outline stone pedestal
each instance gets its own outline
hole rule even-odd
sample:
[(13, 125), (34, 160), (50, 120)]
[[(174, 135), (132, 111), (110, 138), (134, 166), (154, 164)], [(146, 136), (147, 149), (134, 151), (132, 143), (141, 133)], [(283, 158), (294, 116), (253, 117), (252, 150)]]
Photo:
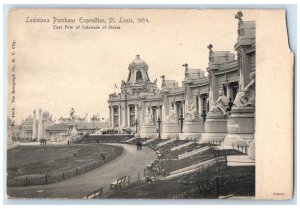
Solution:
[(153, 124), (143, 124), (140, 128), (140, 137), (143, 138), (147, 137), (148, 138), (157, 138), (157, 129), (155, 125)]
[(204, 129), (205, 133), (202, 134), (202, 136), (201, 143), (212, 143), (223, 144), (225, 136), (227, 135), (227, 117), (220, 114), (211, 114), (209, 113), (207, 117), (204, 125)]
[[(247, 148), (249, 155), (250, 153), (249, 152), (250, 145), (254, 140), (254, 133), (255, 129), (254, 124), (255, 126), (254, 119), (254, 111), (255, 111), (254, 107), (240, 107), (236, 108), (232, 108), (231, 114), (228, 118), (228, 122), (227, 126), (228, 130), (228, 134), (225, 138), (224, 145), (233, 148), (239, 147), (243, 147)], [(254, 150), (254, 143), (251, 149)]]
[(253, 143), (250, 143), (248, 150), (248, 154), (249, 158), (255, 160), (255, 141), (251, 142)]
[(179, 133), (179, 139), (182, 140), (197, 140), (195, 141), (200, 142), (202, 133), (204, 132), (204, 126), (203, 122), (197, 121), (185, 121), (183, 125), (183, 133)]
[(141, 137), (140, 133), (135, 133), (134, 136), (136, 138), (141, 138)]
[(162, 131), (161, 138), (164, 139), (168, 139), (176, 137), (178, 138), (179, 132), (180, 132), (179, 128), (179, 124), (176, 122), (167, 122), (163, 123), (162, 127)]

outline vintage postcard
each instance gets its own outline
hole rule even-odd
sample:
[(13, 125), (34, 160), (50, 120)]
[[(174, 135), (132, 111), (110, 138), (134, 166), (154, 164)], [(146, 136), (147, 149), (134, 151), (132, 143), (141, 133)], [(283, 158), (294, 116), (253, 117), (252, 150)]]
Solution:
[(6, 191), (8, 199), (31, 198), (104, 199), (275, 199), (281, 200), (293, 198), (293, 77), (294, 57), (289, 48), (285, 14), (284, 10), (219, 9), (215, 10), (171, 9), (32, 9), (10, 9), (7, 20), (7, 166)]

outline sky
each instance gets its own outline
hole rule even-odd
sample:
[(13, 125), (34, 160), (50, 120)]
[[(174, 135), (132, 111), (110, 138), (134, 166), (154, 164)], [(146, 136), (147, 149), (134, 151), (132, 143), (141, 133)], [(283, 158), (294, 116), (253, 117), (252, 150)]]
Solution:
[[(215, 51), (233, 51), (237, 36), (237, 21), (234, 17), (237, 10), (87, 10), (17, 10), (10, 13), (8, 21), (8, 42), (16, 40), (16, 120), (20, 122), (32, 113), (33, 109), (41, 108), (50, 112), (52, 118), (57, 119), (61, 116), (68, 117), (70, 108), (75, 108), (75, 114), (84, 117), (85, 113), (92, 114), (99, 113), (100, 117), (108, 118), (108, 95), (114, 91), (114, 84), (120, 87), (121, 80), (126, 80), (128, 75), (128, 66), (135, 58), (137, 54), (149, 65), (148, 73), (151, 80), (158, 79), (158, 85), (160, 89), (161, 81), (160, 76), (165, 75), (167, 79), (177, 80), (180, 84), (184, 76), (184, 69), (181, 64), (188, 63), (190, 68), (199, 68), (205, 71), (208, 63), (208, 52), (207, 45), (212, 44)], [(135, 23), (117, 23), (109, 25), (121, 26), (120, 29), (101, 30), (93, 29), (88, 30), (84, 29), (53, 29), (53, 17), (60, 19), (75, 19), (76, 23), (63, 23), (55, 25), (70, 25), (74, 26), (85, 25), (78, 21), (80, 17), (91, 19), (95, 17), (106, 19), (113, 17), (116, 22), (121, 18), (132, 18)], [(50, 23), (25, 23), (27, 17), (49, 19)], [(244, 11), (244, 20), (254, 20), (254, 15), (247, 15)], [(148, 23), (137, 23), (137, 18), (148, 18)], [(8, 90), (10, 90), (11, 82), (10, 71), (8, 71)], [(117, 88), (116, 93), (121, 91)]]

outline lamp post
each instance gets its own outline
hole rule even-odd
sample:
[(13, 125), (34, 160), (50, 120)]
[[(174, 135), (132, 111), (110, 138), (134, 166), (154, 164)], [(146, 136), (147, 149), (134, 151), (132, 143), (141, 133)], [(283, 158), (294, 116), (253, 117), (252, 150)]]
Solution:
[(203, 122), (207, 121), (206, 120), (206, 115), (207, 117), (206, 110), (203, 110), (201, 116), (203, 118)]
[(137, 118), (135, 122), (136, 133), (138, 133), (138, 123), (139, 125)]
[(180, 124), (180, 132), (183, 133), (182, 129), (183, 131), (183, 123), (184, 117), (183, 119), (183, 114), (181, 113), (179, 118)]
[(160, 133), (160, 128), (161, 120), (159, 116), (157, 121), (158, 125), (158, 132), (159, 136), (158, 134), (158, 139), (160, 139), (161, 138)]

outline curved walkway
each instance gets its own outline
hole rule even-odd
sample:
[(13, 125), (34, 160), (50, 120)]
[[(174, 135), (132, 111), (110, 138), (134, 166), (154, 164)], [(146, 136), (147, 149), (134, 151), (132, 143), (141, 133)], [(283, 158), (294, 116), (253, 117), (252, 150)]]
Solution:
[(137, 151), (136, 146), (132, 145), (124, 144), (111, 144), (114, 145), (121, 145), (124, 149), (122, 155), (109, 163), (102, 166), (89, 172), (72, 178), (64, 181), (52, 184), (47, 185), (43, 185), (23, 187), (7, 187), (7, 195), (11, 198), (84, 198), (88, 193), (93, 191), (101, 187), (104, 187), (104, 193), (108, 190), (111, 182), (112, 182), (121, 176), (131, 176), (131, 182), (137, 180), (138, 172), (140, 172), (140, 176), (143, 177), (143, 172), (146, 165), (152, 162), (156, 157), (156, 153), (149, 148), (143, 147), (142, 151)]

